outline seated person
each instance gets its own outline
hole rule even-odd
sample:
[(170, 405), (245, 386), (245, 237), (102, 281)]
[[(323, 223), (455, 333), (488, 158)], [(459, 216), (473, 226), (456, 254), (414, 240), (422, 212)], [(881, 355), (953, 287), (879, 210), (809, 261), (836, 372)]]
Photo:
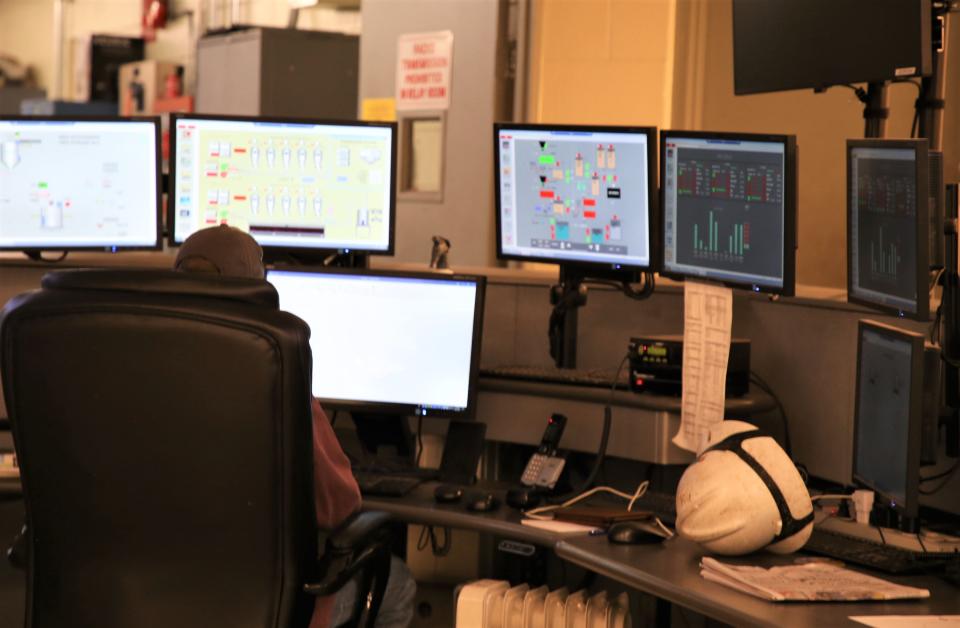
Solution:
[[(361, 507), (360, 490), (352, 474), (349, 460), (343, 451), (319, 402), (315, 397), (312, 401), (313, 429), (315, 508), (317, 525), (321, 529), (332, 529)], [(183, 243), (176, 258), (175, 269), (181, 271), (260, 279), (264, 279), (265, 273), (260, 245), (248, 233), (226, 225), (196, 231)], [(391, 567), (384, 598), (376, 623), (378, 627), (401, 627), (409, 624), (413, 616), (413, 604), (416, 585), (406, 565), (395, 556), (391, 560)], [(357, 595), (357, 582), (351, 581), (333, 597), (317, 598), (310, 628), (336, 627), (346, 622), (350, 617)]]

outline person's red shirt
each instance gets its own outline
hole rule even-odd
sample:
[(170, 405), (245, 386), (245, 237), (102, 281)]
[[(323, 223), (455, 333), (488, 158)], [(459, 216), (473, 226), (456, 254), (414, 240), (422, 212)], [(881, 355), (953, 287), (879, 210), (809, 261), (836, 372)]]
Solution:
[[(332, 529), (361, 507), (361, 497), (359, 488), (351, 470), (350, 462), (340, 446), (327, 417), (319, 402), (314, 398), (312, 402), (314, 464), (315, 506), (317, 524), (320, 529)], [(325, 628), (329, 626), (331, 613), (333, 608), (333, 596), (317, 598), (310, 628)]]

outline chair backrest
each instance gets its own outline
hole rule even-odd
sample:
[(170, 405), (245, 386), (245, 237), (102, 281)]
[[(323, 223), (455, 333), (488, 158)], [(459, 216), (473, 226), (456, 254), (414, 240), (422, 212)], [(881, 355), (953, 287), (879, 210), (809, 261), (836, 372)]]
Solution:
[(278, 310), (276, 290), (264, 281), (215, 278), (163, 271), (67, 271), (45, 275), (41, 290), (10, 299), (0, 322), (0, 371), (22, 474), (28, 529), (27, 627), (281, 627), (307, 625), (314, 601), (301, 592), (317, 554), (312, 484), (309, 327), (300, 319)]

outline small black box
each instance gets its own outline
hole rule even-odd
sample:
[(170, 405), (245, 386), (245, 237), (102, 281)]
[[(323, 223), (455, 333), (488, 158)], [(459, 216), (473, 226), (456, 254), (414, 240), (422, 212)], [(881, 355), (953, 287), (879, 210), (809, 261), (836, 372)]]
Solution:
[[(658, 394), (679, 396), (682, 392), (683, 335), (652, 335), (631, 338), (629, 349), (630, 359), (631, 389), (635, 392), (649, 391)], [(726, 396), (742, 396), (747, 394), (749, 387), (750, 365), (750, 340), (733, 338), (731, 344), (726, 379)]]

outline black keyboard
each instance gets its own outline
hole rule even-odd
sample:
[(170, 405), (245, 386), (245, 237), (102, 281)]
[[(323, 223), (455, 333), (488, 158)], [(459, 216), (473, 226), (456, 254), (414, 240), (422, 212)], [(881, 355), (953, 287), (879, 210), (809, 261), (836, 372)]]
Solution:
[(404, 496), (425, 480), (421, 478), (413, 477), (387, 476), (376, 474), (356, 473), (355, 476), (361, 492), (363, 495), (397, 497)]
[[(480, 377), (554, 383), (567, 385), (605, 388), (609, 389), (613, 385), (616, 371), (608, 369), (587, 369), (583, 370), (538, 366), (512, 365), (508, 366), (484, 367), (480, 369)], [(630, 386), (627, 377), (628, 369), (624, 369), (617, 384), (618, 389), (626, 389)]]
[(892, 574), (903, 574), (934, 571), (944, 566), (949, 562), (960, 559), (960, 553), (912, 551), (908, 549), (867, 540), (832, 531), (815, 528), (803, 550)]
[(633, 510), (640, 510), (653, 512), (656, 515), (665, 523), (673, 525), (676, 519), (676, 499), (675, 495), (650, 491), (647, 491), (633, 503)]

